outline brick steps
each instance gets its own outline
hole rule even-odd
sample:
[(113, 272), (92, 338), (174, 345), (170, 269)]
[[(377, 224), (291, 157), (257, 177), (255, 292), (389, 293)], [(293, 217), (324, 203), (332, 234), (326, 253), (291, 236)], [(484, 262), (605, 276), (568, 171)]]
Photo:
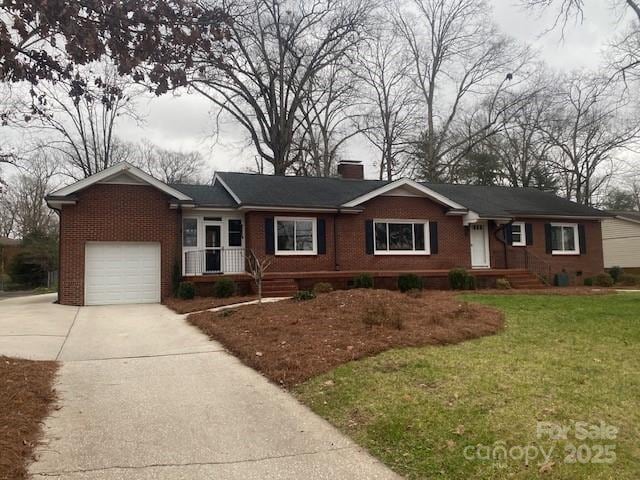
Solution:
[(546, 285), (535, 275), (529, 272), (525, 271), (508, 273), (505, 277), (510, 283), (512, 288), (517, 289), (541, 289), (546, 288)]
[(295, 295), (298, 290), (297, 283), (292, 279), (264, 279), (262, 285), (262, 293), (264, 297), (286, 297)]

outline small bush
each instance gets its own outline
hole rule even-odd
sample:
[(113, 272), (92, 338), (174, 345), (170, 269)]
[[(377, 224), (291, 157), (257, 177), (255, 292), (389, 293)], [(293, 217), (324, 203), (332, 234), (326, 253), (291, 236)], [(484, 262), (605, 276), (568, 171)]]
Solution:
[(395, 309), (387, 307), (383, 302), (376, 302), (366, 308), (362, 316), (362, 322), (369, 327), (378, 326), (393, 328), (400, 330), (404, 327), (402, 319)]
[(406, 292), (410, 290), (421, 290), (423, 287), (423, 280), (416, 275), (412, 274), (405, 275), (398, 276), (398, 287), (401, 292)]
[(473, 275), (468, 275), (465, 280), (465, 290), (475, 290), (477, 287), (477, 282), (476, 277), (472, 276)]
[(313, 287), (313, 291), (316, 295), (319, 294), (324, 294), (333, 291), (333, 287), (330, 283), (326, 282), (317, 282)]
[(236, 291), (236, 287), (235, 283), (231, 280), (227, 278), (221, 278), (214, 284), (213, 289), (213, 293), (215, 297), (222, 298), (226, 298), (230, 297), (234, 295)]
[(584, 285), (587, 286), (593, 286), (593, 278), (591, 277), (589, 277), (584, 279)]
[(602, 273), (593, 277), (593, 285), (603, 287), (609, 287), (613, 286), (614, 282), (612, 276), (607, 273)]
[(192, 282), (180, 282), (176, 291), (176, 296), (181, 299), (185, 299), (186, 300), (195, 298), (195, 288)]
[(619, 282), (621, 276), (624, 275), (624, 271), (621, 267), (617, 266), (612, 266), (608, 271), (609, 275), (612, 277), (614, 282), (617, 283)]
[(450, 288), (454, 290), (462, 290), (466, 288), (467, 280), (466, 280), (469, 276), (467, 272), (464, 268), (457, 268), (449, 271), (448, 276)]
[(423, 293), (422, 290), (418, 289), (411, 289), (407, 291), (406, 292), (406, 293), (409, 297), (414, 298), (421, 298)]
[(496, 288), (499, 289), (503, 289), (508, 290), (506, 289), (511, 289), (511, 285), (508, 279), (504, 278), (498, 278), (496, 281)]
[(295, 294), (294, 299), (298, 301), (305, 301), (314, 299), (317, 296), (311, 291), (306, 290), (303, 290), (299, 291)]
[(354, 288), (374, 288), (374, 282), (373, 277), (369, 274), (360, 274), (353, 279)]
[(617, 281), (620, 285), (625, 286), (636, 286), (640, 285), (640, 275), (631, 274), (627, 274), (623, 273), (619, 277)]

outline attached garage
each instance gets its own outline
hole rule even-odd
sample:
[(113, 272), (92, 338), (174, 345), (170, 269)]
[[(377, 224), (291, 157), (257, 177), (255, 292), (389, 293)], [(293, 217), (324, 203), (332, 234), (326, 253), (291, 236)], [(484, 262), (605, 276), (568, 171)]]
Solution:
[(85, 305), (96, 305), (142, 303), (157, 303), (161, 301), (161, 252), (160, 243), (132, 242), (87, 242), (85, 248)]

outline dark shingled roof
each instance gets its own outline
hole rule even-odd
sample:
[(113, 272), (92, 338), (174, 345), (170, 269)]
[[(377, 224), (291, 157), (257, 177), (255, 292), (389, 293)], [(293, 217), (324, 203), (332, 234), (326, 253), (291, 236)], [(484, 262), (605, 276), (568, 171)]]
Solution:
[(221, 184), (209, 185), (174, 184), (170, 184), (171, 187), (189, 196), (199, 205), (212, 206), (228, 208), (233, 208), (237, 207), (237, 203), (235, 201), (227, 191)]
[(636, 211), (610, 211), (607, 213), (609, 213), (616, 216), (625, 218), (640, 222), (640, 212)]
[[(281, 176), (226, 172), (218, 172), (218, 176), (234, 193), (241, 200), (241, 205), (270, 207), (329, 208), (337, 208), (346, 203), (391, 182), (380, 180), (354, 180), (335, 178)], [(482, 186), (422, 183), (427, 187), (457, 203), (462, 205), (484, 217), (505, 217), (533, 215), (567, 216), (607, 216), (605, 212), (575, 203), (533, 188), (517, 188), (498, 186)], [(225, 207), (234, 207), (238, 206), (219, 181), (212, 186), (175, 184), (171, 186), (193, 198), (198, 205)]]

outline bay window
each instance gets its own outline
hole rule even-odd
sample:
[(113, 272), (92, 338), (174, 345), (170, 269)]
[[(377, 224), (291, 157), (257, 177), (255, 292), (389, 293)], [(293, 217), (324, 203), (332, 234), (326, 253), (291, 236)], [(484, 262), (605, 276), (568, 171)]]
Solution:
[(428, 222), (419, 220), (374, 220), (374, 244), (375, 248), (374, 253), (378, 255), (409, 254), (429, 254), (428, 244), (425, 239), (428, 237)]
[(567, 254), (580, 254), (578, 238), (578, 224), (551, 224), (551, 240), (552, 254), (558, 255)]
[(315, 255), (317, 252), (316, 235), (316, 218), (300, 218), (280, 217), (275, 219), (276, 254), (283, 255)]

